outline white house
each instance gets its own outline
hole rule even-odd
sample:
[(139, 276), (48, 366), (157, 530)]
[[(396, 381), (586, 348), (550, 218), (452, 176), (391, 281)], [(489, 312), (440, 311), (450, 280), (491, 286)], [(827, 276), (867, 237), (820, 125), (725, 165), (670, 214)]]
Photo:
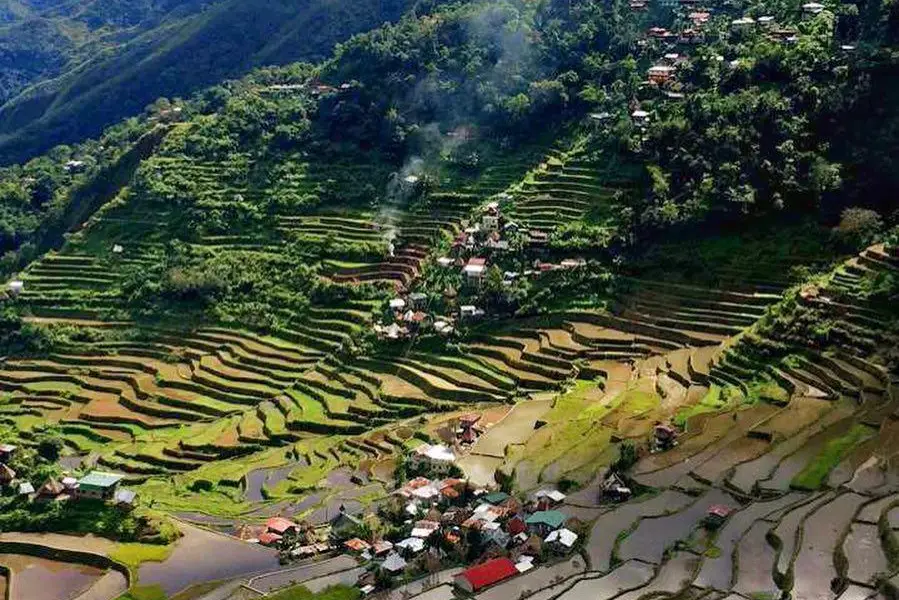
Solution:
[(437, 474), (445, 474), (449, 469), (451, 465), (455, 464), (456, 456), (450, 448), (444, 445), (438, 445), (422, 444), (416, 448), (411, 457), (411, 462), (414, 468), (427, 468)]
[(13, 280), (8, 285), (9, 293), (14, 297), (18, 296), (24, 289), (25, 285), (23, 281), (19, 280)]

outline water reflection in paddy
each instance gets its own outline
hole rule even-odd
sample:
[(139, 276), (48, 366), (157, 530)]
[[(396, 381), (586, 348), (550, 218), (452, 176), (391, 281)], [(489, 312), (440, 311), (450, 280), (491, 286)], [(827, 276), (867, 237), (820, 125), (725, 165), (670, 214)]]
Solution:
[[(12, 573), (11, 600), (68, 600), (77, 596), (98, 580), (105, 572), (101, 569), (84, 565), (56, 561), (30, 556), (14, 554), (0, 554), (0, 564), (9, 568)], [(3, 587), (7, 587), (7, 582), (3, 581)]]

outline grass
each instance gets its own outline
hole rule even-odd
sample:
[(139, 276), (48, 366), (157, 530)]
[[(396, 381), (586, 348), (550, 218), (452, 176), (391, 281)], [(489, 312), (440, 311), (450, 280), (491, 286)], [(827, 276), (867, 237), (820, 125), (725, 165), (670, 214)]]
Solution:
[(658, 406), (658, 396), (637, 390), (627, 390), (612, 398), (607, 398), (602, 388), (594, 382), (578, 381), (570, 390), (558, 396), (550, 410), (542, 417), (547, 424), (535, 432), (525, 445), (520, 457), (533, 463), (535, 469), (542, 474), (548, 467), (553, 466), (553, 475), (570, 472), (591, 463), (596, 467), (600, 467), (600, 457), (606, 456), (613, 430), (602, 423), (603, 419), (613, 411), (620, 408), (623, 414), (638, 415)]
[(853, 448), (871, 436), (871, 429), (864, 425), (856, 424), (843, 435), (829, 441), (818, 455), (798, 474), (791, 480), (791, 487), (802, 490), (815, 490), (820, 488), (833, 468), (837, 466)]
[(361, 596), (361, 592), (357, 588), (343, 585), (330, 587), (318, 593), (313, 593), (303, 586), (295, 586), (274, 594), (267, 596), (267, 600), (356, 600)]
[(135, 586), (116, 600), (167, 600), (167, 595), (159, 585), (151, 585), (149, 586)]
[(722, 389), (716, 385), (712, 385), (707, 393), (700, 402), (692, 406), (681, 409), (675, 416), (673, 421), (676, 426), (683, 428), (692, 417), (709, 412), (714, 412), (720, 410), (726, 406), (726, 402), (722, 398)]
[(153, 545), (137, 543), (120, 543), (109, 553), (109, 557), (113, 560), (126, 565), (130, 569), (134, 570), (145, 562), (161, 562), (167, 559), (173, 550), (173, 545)]

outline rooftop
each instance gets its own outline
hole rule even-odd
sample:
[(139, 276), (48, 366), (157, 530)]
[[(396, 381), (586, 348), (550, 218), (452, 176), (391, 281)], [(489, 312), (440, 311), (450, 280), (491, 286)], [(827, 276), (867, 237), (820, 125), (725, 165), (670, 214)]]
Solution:
[(108, 488), (117, 485), (124, 477), (123, 475), (115, 473), (93, 471), (89, 473), (78, 482), (80, 487), (87, 487)]
[(536, 525), (545, 525), (554, 529), (562, 526), (566, 519), (566, 517), (562, 512), (555, 510), (548, 510), (546, 511), (537, 511), (527, 518), (526, 522), (529, 526)]
[(482, 564), (463, 571), (459, 576), (467, 580), (471, 586), (475, 591), (502, 581), (519, 573), (515, 565), (509, 558), (497, 558), (488, 561)]

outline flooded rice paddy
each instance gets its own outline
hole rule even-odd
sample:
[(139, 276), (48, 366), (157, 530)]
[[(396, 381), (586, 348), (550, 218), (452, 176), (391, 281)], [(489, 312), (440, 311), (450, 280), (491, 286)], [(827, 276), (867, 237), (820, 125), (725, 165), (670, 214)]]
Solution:
[(167, 594), (172, 595), (193, 584), (276, 570), (279, 566), (277, 551), (187, 525), (182, 525), (184, 535), (178, 542), (168, 559), (161, 563), (149, 562), (141, 565), (138, 572), (139, 581), (144, 585), (159, 585)]
[(50, 560), (32, 556), (16, 554), (0, 554), (0, 563), (11, 571), (11, 582), (4, 580), (4, 587), (8, 587), (11, 593), (9, 600), (71, 600), (84, 592), (103, 577), (105, 570), (88, 566)]

